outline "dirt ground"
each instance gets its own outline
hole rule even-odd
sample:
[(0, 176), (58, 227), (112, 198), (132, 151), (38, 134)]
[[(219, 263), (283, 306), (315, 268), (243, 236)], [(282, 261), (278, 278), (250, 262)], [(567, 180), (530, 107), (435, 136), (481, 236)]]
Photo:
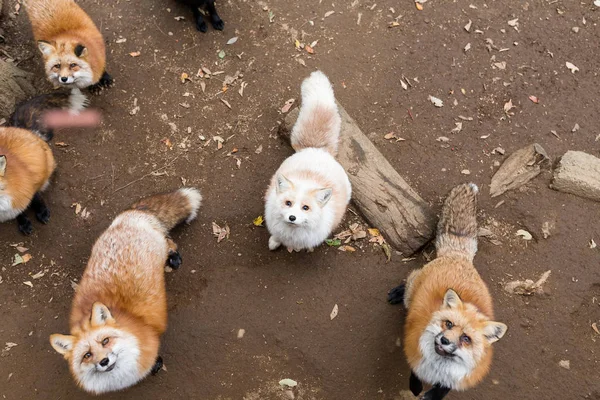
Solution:
[[(337, 98), (397, 170), (436, 211), (452, 186), (470, 180), (480, 185), (480, 223), (498, 235), (499, 244), (481, 240), (475, 263), (493, 293), (497, 318), (510, 326), (507, 335), (495, 345), (494, 363), (487, 379), (472, 391), (449, 394), (450, 399), (600, 399), (600, 336), (591, 326), (600, 322), (600, 248), (589, 248), (592, 238), (600, 244), (600, 203), (551, 190), (549, 169), (520, 189), (491, 200), (488, 185), (497, 165), (516, 150), (535, 141), (542, 145), (555, 162), (566, 150), (580, 150), (600, 156), (600, 8), (591, 1), (427, 1), (420, 12), (412, 1), (248, 1), (220, 1), (217, 5), (226, 30), (197, 33), (188, 9), (172, 1), (80, 1), (101, 29), (107, 41), (108, 70), (116, 79), (115, 87), (90, 100), (105, 116), (101, 127), (92, 131), (64, 130), (56, 133), (53, 146), (59, 167), (45, 196), (53, 215), (47, 227), (34, 222), (34, 235), (21, 237), (14, 222), (0, 225), (0, 393), (3, 399), (83, 399), (89, 397), (75, 387), (64, 361), (47, 343), (50, 333), (67, 333), (73, 282), (81, 276), (94, 241), (118, 213), (141, 196), (189, 185), (200, 187), (205, 199), (198, 220), (173, 232), (185, 262), (180, 270), (167, 274), (169, 325), (160, 349), (167, 369), (124, 392), (105, 396), (112, 399), (284, 399), (278, 380), (288, 377), (299, 382), (296, 399), (407, 399), (409, 370), (399, 344), (403, 328), (403, 309), (386, 304), (386, 293), (431, 256), (431, 247), (411, 258), (394, 252), (389, 263), (381, 249), (364, 239), (351, 244), (359, 250), (353, 253), (322, 246), (313, 253), (268, 252), (266, 229), (251, 224), (263, 211), (263, 193), (274, 170), (293, 151), (276, 133), (284, 101), (299, 97), (299, 84), (313, 69), (322, 69), (333, 81)], [(33, 43), (24, 11), (5, 22), (6, 52), (43, 80), (40, 57)], [(527, 297), (505, 293), (502, 284), (515, 279), (536, 279), (546, 270), (553, 271), (541, 294)], [(218, 244), (211, 227), (213, 221), (230, 227), (232, 236)], [(32, 260), (12, 267), (17, 243), (24, 243)], [(233, 76), (238, 70), (242, 76), (224, 93), (220, 93), (226, 75)], [(294, 47), (294, 38), (307, 45), (318, 40), (312, 55)], [(195, 75), (202, 66), (216, 73), (209, 81)], [(520, 228), (532, 232), (531, 242), (514, 235)], [(429, 94), (443, 100), (444, 106), (437, 109), (428, 99)], [(226, 139), (221, 150), (212, 139), (215, 135)], [(340, 231), (357, 219), (350, 212)], [(551, 235), (545, 239), (541, 228), (548, 221)], [(330, 312), (337, 303), (340, 315), (330, 321)], [(390, 131), (405, 141), (383, 139)], [(571, 74), (565, 62), (572, 62), (580, 70)], [(515, 107), (506, 114), (504, 106), (510, 99)], [(247, 83), (242, 98), (238, 93), (242, 81)], [(411, 84), (404, 90), (401, 83), (403, 75)], [(180, 82), (182, 73), (187, 73), (192, 81)], [(74, 213), (76, 202), (87, 212)], [(570, 370), (558, 365), (568, 359)], [(507, 154), (491, 153), (500, 146)], [(462, 121), (462, 131), (450, 132)], [(39, 92), (51, 90), (45, 82)]]

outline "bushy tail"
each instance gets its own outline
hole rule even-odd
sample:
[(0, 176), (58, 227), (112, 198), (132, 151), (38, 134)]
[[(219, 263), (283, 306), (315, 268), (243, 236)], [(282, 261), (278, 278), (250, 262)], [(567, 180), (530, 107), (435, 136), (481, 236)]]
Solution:
[(178, 224), (184, 222), (188, 223), (195, 219), (202, 200), (202, 197), (198, 189), (192, 188), (183, 188), (173, 192), (155, 195), (142, 199), (133, 205), (131, 209), (143, 211), (153, 214), (163, 225), (168, 232)]
[(44, 124), (43, 117), (45, 112), (57, 109), (68, 110), (74, 113), (78, 113), (88, 106), (88, 99), (78, 88), (74, 88), (69, 92), (54, 92), (37, 96), (19, 104), (10, 119), (10, 125), (32, 131), (48, 142), (52, 139), (52, 130), (47, 128)]
[(291, 143), (293, 148), (297, 151), (307, 148), (323, 148), (333, 155), (337, 154), (338, 145), (341, 125), (341, 119), (335, 99), (333, 89), (329, 80), (323, 72), (316, 71), (303, 81), (301, 88), (302, 98), (302, 102), (298, 118), (291, 132)]
[(441, 216), (438, 224), (436, 242), (437, 256), (456, 255), (464, 257), (472, 261), (477, 250), (477, 230), (478, 230), (476, 218), (477, 205), (476, 196), (479, 190), (474, 183), (460, 185), (453, 188), (446, 199), (442, 208)]

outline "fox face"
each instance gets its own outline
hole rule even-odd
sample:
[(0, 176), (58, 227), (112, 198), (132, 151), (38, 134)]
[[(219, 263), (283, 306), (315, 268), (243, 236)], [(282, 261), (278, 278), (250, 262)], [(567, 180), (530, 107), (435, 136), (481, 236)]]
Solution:
[(113, 318), (108, 308), (100, 303), (93, 303), (89, 329), (83, 329), (75, 335), (64, 335), (56, 334), (49, 336), (52, 347), (68, 361), (71, 372), (78, 384), (86, 391), (97, 394), (122, 389), (133, 385), (143, 378), (139, 371), (138, 363), (141, 352), (137, 338), (132, 334), (118, 327), (118, 323)]
[(291, 227), (314, 227), (321, 223), (323, 214), (322, 209), (330, 200), (333, 192), (331, 188), (314, 188), (306, 187), (305, 182), (295, 184), (282, 175), (280, 173), (276, 178), (277, 203), (280, 219)]
[[(441, 381), (447, 387), (453, 388), (456, 383), (472, 372), (492, 344), (504, 336), (507, 330), (507, 326), (499, 322), (491, 321), (484, 315), (480, 313), (474, 305), (467, 303), (463, 303), (457, 293), (450, 288), (445, 295), (441, 308), (433, 314), (429, 324), (420, 339), (419, 346), (424, 358), (423, 368), (427, 363), (429, 372), (440, 375), (428, 381), (432, 382)], [(425, 377), (427, 373), (420, 371), (420, 375)]]
[(57, 86), (75, 86), (79, 88), (84, 88), (89, 86), (94, 83), (92, 70), (87, 60), (88, 50), (85, 46), (64, 40), (52, 41), (54, 42), (38, 41), (38, 46), (43, 56), (45, 63), (46, 74), (50, 82)]

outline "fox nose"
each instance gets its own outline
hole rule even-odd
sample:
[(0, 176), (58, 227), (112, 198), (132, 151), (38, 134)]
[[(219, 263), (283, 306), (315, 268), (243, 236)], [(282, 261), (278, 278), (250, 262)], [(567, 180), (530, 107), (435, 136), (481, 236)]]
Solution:
[(289, 218), (289, 220), (293, 222), (294, 220), (295, 222), (296, 218), (294, 215), (290, 215)]
[(109, 363), (109, 359), (107, 358), (102, 359), (99, 363), (101, 365), (99, 366), (106, 367)]
[(68, 77), (61, 77), (60, 80), (65, 83), (68, 81)]
[(440, 339), (442, 345), (446, 345), (450, 344), (450, 341), (444, 336), (443, 335)]

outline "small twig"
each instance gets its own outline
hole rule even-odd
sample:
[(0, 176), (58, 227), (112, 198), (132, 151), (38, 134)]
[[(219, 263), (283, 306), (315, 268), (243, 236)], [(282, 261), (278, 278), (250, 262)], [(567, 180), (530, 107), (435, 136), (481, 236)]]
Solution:
[(162, 29), (157, 25), (155, 19), (153, 22), (154, 24), (157, 28), (163, 35), (168, 36), (163, 30), (162, 32)]
[(144, 175), (139, 178), (132, 181), (114, 190), (113, 193), (115, 193), (128, 187), (142, 180), (147, 177), (152, 175), (168, 167), (174, 163), (181, 155), (181, 154), (174, 158), (169, 162), (163, 166), (152, 171)]

